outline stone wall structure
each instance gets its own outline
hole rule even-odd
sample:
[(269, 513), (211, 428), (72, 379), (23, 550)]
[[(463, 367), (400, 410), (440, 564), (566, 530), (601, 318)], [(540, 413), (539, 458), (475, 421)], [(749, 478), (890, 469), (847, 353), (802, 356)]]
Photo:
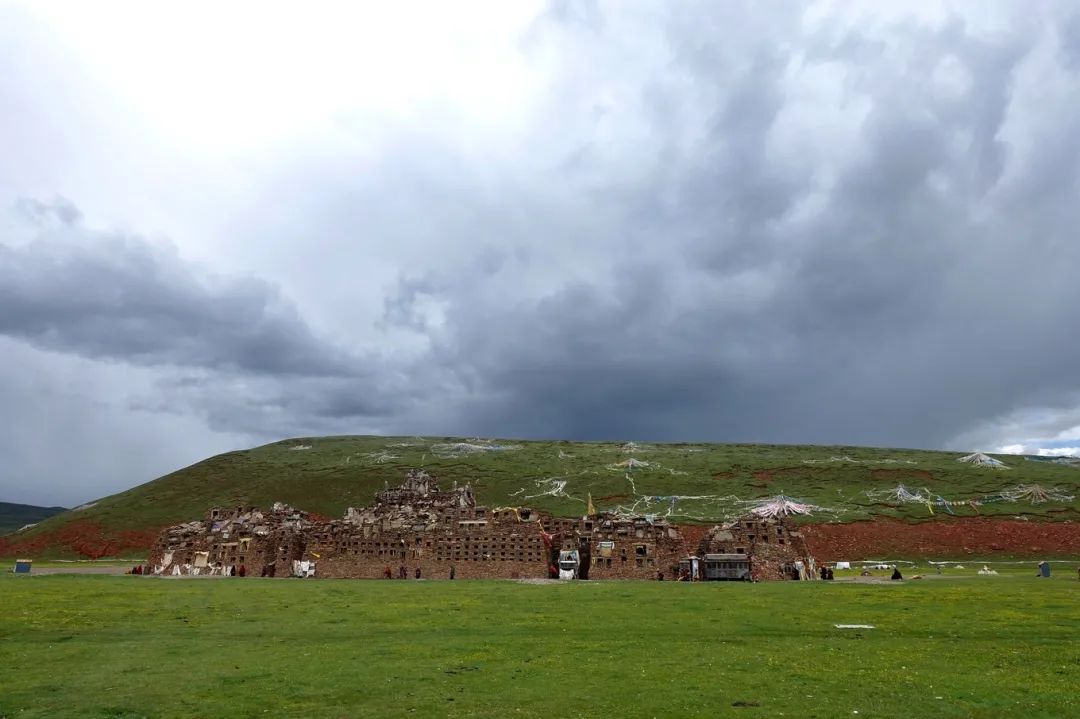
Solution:
[(793, 579), (800, 575), (804, 578), (814, 578), (815, 565), (802, 533), (794, 523), (783, 517), (762, 517), (751, 514), (715, 527), (704, 536), (699, 544), (698, 555), (703, 557), (707, 554), (742, 554), (749, 555), (751, 576), (756, 580)]
[(291, 573), (292, 563), (302, 558), (308, 532), (315, 525), (306, 513), (277, 502), (269, 511), (264, 512), (252, 507), (213, 508), (204, 521), (194, 521), (168, 528), (162, 532), (150, 553), (149, 564), (155, 574), (212, 575), (229, 574), (244, 566), (247, 574), (270, 575), (279, 567), (287, 574)]
[[(675, 579), (680, 560), (688, 554), (679, 530), (659, 516), (625, 517), (603, 514), (578, 518), (559, 518), (524, 507), (487, 507), (477, 505), (470, 485), (441, 489), (435, 477), (414, 469), (399, 487), (379, 491), (372, 506), (348, 509), (342, 519), (315, 522), (308, 514), (278, 503), (267, 513), (251, 507), (213, 508), (205, 520), (177, 525), (162, 532), (151, 554), (150, 565), (156, 574), (221, 574), (243, 567), (247, 576), (285, 576), (310, 573), (299, 569), (314, 567), (314, 576), (332, 578), (415, 577), (418, 570), (422, 578), (507, 578), (544, 578), (554, 576), (560, 550), (577, 550), (580, 560), (578, 575), (584, 579), (656, 579), (660, 573)], [(798, 531), (782, 521), (753, 519), (716, 527), (702, 542), (699, 552), (736, 552), (753, 554), (755, 577), (783, 579), (785, 568), (807, 552)]]
[(604, 515), (574, 519), (559, 518), (524, 507), (491, 508), (477, 505), (469, 485), (442, 491), (432, 476), (414, 470), (400, 487), (378, 493), (374, 507), (348, 510), (345, 518), (311, 528), (304, 559), (317, 562), (319, 577), (383, 577), (389, 567), (391, 575), (397, 577), (402, 566), (411, 578), (419, 568), (422, 577), (448, 578), (451, 565), (459, 578), (542, 578), (550, 576), (560, 550), (578, 550), (581, 560), (580, 575), (584, 578), (655, 578), (657, 571), (676, 565), (683, 550), (681, 535), (664, 520), (646, 517), (625, 519)]
[(547, 555), (539, 521), (542, 516), (525, 507), (494, 509), (477, 505), (469, 485), (442, 491), (434, 477), (422, 471), (409, 472), (401, 487), (380, 491), (373, 506), (360, 509), (350, 508), (343, 519), (331, 521), (311, 528), (303, 559), (316, 562), (319, 577), (364, 578), (384, 577), (388, 568), (392, 577), (398, 577), (402, 567), (409, 578), (414, 578), (417, 568), (426, 578), (448, 578), (452, 566), (456, 577), (464, 578), (518, 578), (547, 576)]

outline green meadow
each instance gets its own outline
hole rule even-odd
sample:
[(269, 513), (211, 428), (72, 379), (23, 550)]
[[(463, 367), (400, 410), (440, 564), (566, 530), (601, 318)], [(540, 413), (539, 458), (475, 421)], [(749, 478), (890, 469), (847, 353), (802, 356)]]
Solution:
[[(0, 717), (443, 717), (1060, 717), (1080, 715), (1080, 586), (1074, 568), (1060, 566), (1051, 579), (1036, 579), (1030, 567), (987, 578), (952, 569), (946, 577), (899, 583), (816, 582), (701, 584), (627, 582), (540, 584), (489, 581), (179, 580), (125, 576), (0, 576)], [(871, 624), (875, 629), (837, 629), (835, 624)]]

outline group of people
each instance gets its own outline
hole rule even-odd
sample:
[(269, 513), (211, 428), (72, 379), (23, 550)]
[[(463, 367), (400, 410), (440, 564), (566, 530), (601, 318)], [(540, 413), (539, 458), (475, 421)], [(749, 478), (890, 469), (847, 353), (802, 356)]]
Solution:
[(821, 580), (825, 580), (827, 581), (834, 580), (834, 576), (833, 569), (827, 566), (822, 566), (819, 570), (819, 575)]
[[(409, 575), (408, 571), (405, 565), (401, 565), (398, 570), (397, 579), (407, 579)], [(388, 564), (384, 569), (383, 574), (384, 579), (393, 579), (393, 574), (391, 568)], [(422, 578), (422, 572), (420, 567), (416, 567), (414, 573), (414, 577), (418, 580)], [(449, 579), (454, 579), (455, 575), (455, 570), (451, 566)]]

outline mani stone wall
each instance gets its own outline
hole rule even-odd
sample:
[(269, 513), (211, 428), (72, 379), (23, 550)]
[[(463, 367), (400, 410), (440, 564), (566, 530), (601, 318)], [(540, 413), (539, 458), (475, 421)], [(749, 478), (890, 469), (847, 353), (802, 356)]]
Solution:
[(307, 514), (278, 502), (268, 513), (249, 507), (213, 508), (205, 520), (185, 523), (164, 529), (151, 550), (148, 562), (155, 574), (221, 574), (223, 570), (244, 567), (248, 575), (259, 576), (276, 572), (286, 575), (291, 572), (292, 562), (301, 558), (306, 542), (306, 533), (313, 525)]
[(429, 519), (436, 519), (429, 523), (411, 515), (384, 517), (373, 523), (355, 523), (348, 520), (338, 520), (315, 528), (310, 534), (304, 558), (316, 562), (318, 577), (371, 578), (383, 577), (388, 567), (395, 578), (403, 565), (409, 577), (419, 568), (424, 578), (447, 578), (452, 565), (458, 578), (526, 578), (547, 576), (548, 559), (538, 522), (522, 520), (513, 510), (495, 510), (473, 507), (447, 507)]
[(420, 568), (422, 577), (447, 578), (452, 565), (458, 578), (523, 578), (547, 576), (548, 556), (537, 520), (540, 515), (527, 508), (489, 508), (477, 505), (469, 485), (442, 490), (433, 476), (415, 469), (409, 473), (401, 486), (377, 493), (375, 505), (365, 508), (350, 508), (343, 519), (311, 527), (303, 559), (316, 562), (316, 577), (369, 578), (383, 577), (388, 567), (395, 578), (402, 566), (411, 579)]
[[(159, 574), (220, 574), (224, 569), (244, 567), (248, 576), (290, 576), (294, 560), (314, 561), (317, 577), (362, 578), (398, 577), (402, 566), (411, 579), (418, 568), (424, 578), (448, 578), (452, 567), (457, 578), (540, 578), (550, 576), (560, 550), (578, 550), (582, 579), (655, 579), (659, 572), (675, 578), (679, 561), (688, 554), (678, 529), (657, 517), (621, 517), (605, 514), (574, 519), (557, 518), (525, 508), (492, 508), (477, 506), (470, 486), (441, 490), (435, 478), (422, 471), (412, 471), (398, 488), (385, 487), (371, 507), (349, 509), (343, 519), (316, 522), (303, 512), (279, 503), (266, 512), (250, 507), (211, 510), (205, 520), (185, 523), (163, 530), (150, 555), (151, 570)], [(697, 547), (698, 554), (744, 554), (750, 557), (751, 574), (757, 580), (790, 578), (798, 564), (813, 572), (813, 561), (799, 529), (787, 519), (749, 515), (710, 530)]]
[(686, 555), (683, 539), (678, 530), (663, 519), (642, 517), (622, 518), (607, 514), (579, 519), (552, 519), (551, 526), (561, 539), (563, 549), (580, 549), (586, 545), (591, 556), (581, 558), (589, 562), (588, 579), (656, 579), (659, 571), (672, 578), (677, 571), (679, 560)]
[(318, 577), (381, 578), (388, 568), (395, 578), (403, 566), (411, 579), (420, 568), (422, 578), (448, 578), (451, 566), (458, 578), (547, 578), (560, 549), (578, 549), (581, 561), (580, 576), (596, 579), (615, 578), (655, 579), (659, 571), (671, 575), (685, 551), (678, 530), (661, 518), (623, 518), (607, 515), (565, 520), (524, 508), (489, 508), (477, 505), (470, 486), (441, 490), (435, 478), (422, 471), (411, 471), (401, 486), (378, 493), (374, 506), (349, 509), (343, 519), (315, 523), (304, 513), (277, 503), (269, 513), (246, 507), (211, 510), (206, 520), (182, 524), (164, 530), (152, 551), (150, 563), (156, 573), (211, 574), (219, 567), (245, 567), (248, 576), (288, 576), (295, 560), (314, 561)]
[(745, 554), (750, 556), (751, 576), (757, 580), (776, 580), (793, 578), (793, 571), (799, 562), (812, 575), (814, 563), (802, 534), (794, 523), (782, 517), (761, 517), (751, 514), (713, 528), (703, 537), (698, 548), (698, 555), (703, 557), (707, 554)]
[[(681, 536), (667, 523), (602, 516), (578, 520), (557, 519), (543, 514), (528, 522), (519, 516), (528, 510), (491, 510), (479, 506), (472, 512), (459, 512), (447, 522), (431, 528), (403, 527), (386, 529), (373, 526), (368, 534), (347, 522), (335, 521), (313, 530), (303, 558), (317, 563), (317, 577), (383, 578), (388, 567), (395, 578), (403, 566), (411, 579), (419, 567), (423, 578), (446, 578), (452, 565), (458, 578), (548, 578), (549, 568), (556, 561), (558, 549), (577, 549), (583, 566), (580, 573), (590, 579), (655, 579), (659, 570), (671, 577), (684, 553)], [(551, 536), (552, 554), (543, 540), (543, 534)]]
[(420, 568), (422, 577), (448, 577), (451, 565), (459, 578), (540, 578), (550, 576), (550, 567), (556, 563), (559, 549), (578, 549), (582, 563), (581, 574), (590, 578), (655, 578), (658, 570), (669, 572), (684, 552), (679, 532), (662, 520), (622, 519), (604, 515), (579, 519), (560, 519), (525, 508), (489, 508), (477, 505), (469, 486), (441, 491), (433, 476), (414, 470), (400, 487), (381, 491), (373, 508), (349, 509), (344, 519), (311, 528), (304, 559), (316, 562), (318, 577), (384, 577), (388, 567), (395, 578), (403, 566), (409, 578)]

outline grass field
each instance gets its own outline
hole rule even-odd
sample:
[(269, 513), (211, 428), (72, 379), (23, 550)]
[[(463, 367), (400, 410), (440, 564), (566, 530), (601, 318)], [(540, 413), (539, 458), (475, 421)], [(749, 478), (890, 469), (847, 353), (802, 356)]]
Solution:
[[(446, 483), (471, 482), (480, 502), (490, 506), (527, 505), (564, 517), (582, 514), (590, 493), (598, 510), (661, 514), (678, 523), (711, 523), (743, 514), (750, 500), (782, 493), (822, 507), (807, 522), (847, 522), (878, 517), (920, 520), (977, 513), (966, 501), (990, 497), (1008, 487), (1033, 483), (1057, 488), (1074, 499), (1035, 504), (988, 499), (977, 511), (983, 516), (1024, 516), (1039, 520), (1077, 519), (1080, 506), (1080, 468), (999, 455), (1011, 468), (1002, 472), (955, 462), (960, 453), (844, 447), (700, 444), (637, 444), (507, 440), (492, 443), (458, 438), (421, 438), (349, 436), (294, 439), (214, 457), (75, 511), (56, 516), (13, 538), (21, 542), (39, 536), (57, 536), (55, 550), (36, 555), (64, 556), (62, 529), (80, 520), (108, 532), (151, 529), (203, 516), (213, 505), (251, 504), (266, 507), (278, 500), (335, 518), (349, 506), (367, 506), (385, 483), (398, 484), (409, 469), (424, 467)], [(925, 504), (896, 502), (883, 495), (898, 485), (960, 503), (932, 514)], [(452, 445), (461, 442), (490, 447), (493, 443), (500, 451), (457, 452)], [(632, 458), (642, 463), (629, 469), (618, 464)]]
[[(1043, 581), (1018, 572), (997, 577), (963, 577), (881, 584), (829, 583), (698, 584), (617, 582), (534, 585), (503, 582), (237, 580), (176, 580), (130, 577), (0, 577), (0, 717), (313, 717), (432, 716), (477, 717), (840, 717), (1060, 717), (1080, 715), (1080, 585), (1073, 570)], [(872, 624), (875, 630), (839, 630), (837, 623)]]

